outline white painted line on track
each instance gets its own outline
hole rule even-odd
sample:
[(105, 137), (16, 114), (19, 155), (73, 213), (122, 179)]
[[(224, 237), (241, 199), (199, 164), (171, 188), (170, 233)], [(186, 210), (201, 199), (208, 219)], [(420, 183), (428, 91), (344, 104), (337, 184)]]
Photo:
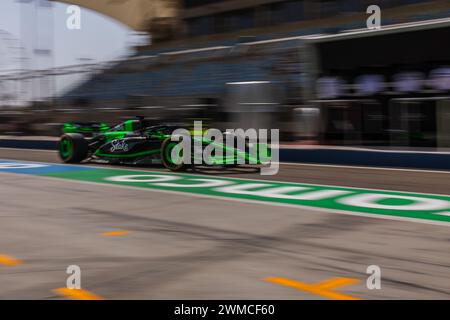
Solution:
[(439, 173), (450, 174), (450, 170), (436, 170), (418, 169), (402, 168), (380, 167), (361, 166), (339, 165), (327, 164), (305, 163), (280, 162), (281, 164), (291, 166), (302, 166), (321, 167), (338, 168), (347, 169), (351, 169), (374, 170), (397, 171), (411, 172), (430, 173)]
[(438, 213), (435, 213), (435, 214), (447, 216), (450, 216), (450, 212), (442, 212)]
[(318, 145), (310, 146), (298, 146), (282, 145), (281, 149), (300, 150), (327, 150), (336, 151), (334, 150), (343, 151), (359, 151), (379, 153), (399, 153), (430, 154), (437, 154), (450, 155), (450, 151), (437, 151), (415, 150), (402, 150), (390, 149), (392, 150), (386, 149), (374, 149), (358, 147), (329, 146)]

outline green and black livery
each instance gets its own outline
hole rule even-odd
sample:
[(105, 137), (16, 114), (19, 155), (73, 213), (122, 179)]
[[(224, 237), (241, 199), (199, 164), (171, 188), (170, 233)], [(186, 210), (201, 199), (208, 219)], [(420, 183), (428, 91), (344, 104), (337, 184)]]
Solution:
[[(141, 164), (159, 162), (172, 171), (182, 171), (194, 163), (204, 165), (203, 157), (196, 159), (196, 153), (192, 151), (192, 158), (188, 165), (182, 162), (183, 156), (178, 142), (171, 139), (173, 132), (181, 126), (168, 124), (162, 125), (152, 125), (143, 118), (127, 120), (113, 127), (109, 127), (103, 123), (67, 123), (63, 125), (63, 133), (58, 144), (59, 157), (66, 163), (78, 163), (88, 160), (98, 160), (110, 163)], [(191, 139), (200, 143), (204, 147), (213, 143), (216, 148), (222, 149), (222, 155), (218, 157), (213, 155), (206, 161), (208, 165), (223, 166), (234, 166), (241, 163), (252, 164), (261, 164), (270, 158), (270, 153), (266, 145), (258, 145), (258, 148), (264, 148), (265, 152), (264, 157), (260, 157), (257, 151), (255, 155), (247, 150), (243, 150), (233, 147), (231, 151), (229, 146), (208, 139), (202, 136), (191, 135)], [(174, 148), (178, 148), (180, 152), (172, 152)], [(178, 159), (172, 159), (173, 154), (177, 155)]]

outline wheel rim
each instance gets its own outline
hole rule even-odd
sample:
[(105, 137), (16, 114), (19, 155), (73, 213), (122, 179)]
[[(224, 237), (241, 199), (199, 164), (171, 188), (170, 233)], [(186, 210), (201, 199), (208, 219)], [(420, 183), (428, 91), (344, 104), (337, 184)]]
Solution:
[(60, 142), (59, 149), (60, 154), (63, 159), (65, 159), (70, 158), (73, 152), (73, 145), (71, 140), (67, 138), (63, 138)]
[(174, 159), (172, 159), (172, 155), (171, 154), (173, 149), (177, 147), (177, 144), (175, 143), (171, 143), (165, 148), (164, 155), (165, 159), (167, 163), (171, 166), (175, 166), (179, 164), (179, 162), (178, 160), (182, 159), (183, 156), (182, 149), (179, 150), (177, 154), (179, 155)]

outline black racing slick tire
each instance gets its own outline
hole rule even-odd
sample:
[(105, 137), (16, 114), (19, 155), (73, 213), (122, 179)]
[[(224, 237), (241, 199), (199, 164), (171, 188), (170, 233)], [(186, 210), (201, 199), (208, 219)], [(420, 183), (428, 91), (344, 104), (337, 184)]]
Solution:
[(86, 159), (88, 154), (89, 148), (88, 143), (82, 134), (76, 133), (68, 133), (61, 136), (58, 145), (58, 152), (60, 157), (63, 162), (68, 163), (79, 163)]
[[(171, 155), (174, 148), (174, 147), (178, 145), (179, 143), (175, 141), (171, 141), (171, 138), (167, 138), (162, 142), (161, 149), (161, 160), (164, 167), (172, 171), (183, 171), (186, 169), (186, 165), (183, 163), (178, 163), (178, 161), (174, 160)], [(180, 151), (179, 156), (182, 157), (182, 151)]]

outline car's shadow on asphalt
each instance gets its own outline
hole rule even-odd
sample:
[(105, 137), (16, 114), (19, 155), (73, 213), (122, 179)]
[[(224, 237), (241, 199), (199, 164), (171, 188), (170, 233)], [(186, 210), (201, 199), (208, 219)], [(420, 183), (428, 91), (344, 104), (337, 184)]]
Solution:
[(235, 167), (220, 167), (222, 168), (214, 167), (205, 167), (201, 166), (203, 167), (195, 167), (187, 170), (187, 172), (195, 173), (199, 174), (212, 175), (222, 174), (231, 175), (243, 175), (255, 173), (257, 174), (261, 172), (259, 167), (247, 167), (243, 166)]

